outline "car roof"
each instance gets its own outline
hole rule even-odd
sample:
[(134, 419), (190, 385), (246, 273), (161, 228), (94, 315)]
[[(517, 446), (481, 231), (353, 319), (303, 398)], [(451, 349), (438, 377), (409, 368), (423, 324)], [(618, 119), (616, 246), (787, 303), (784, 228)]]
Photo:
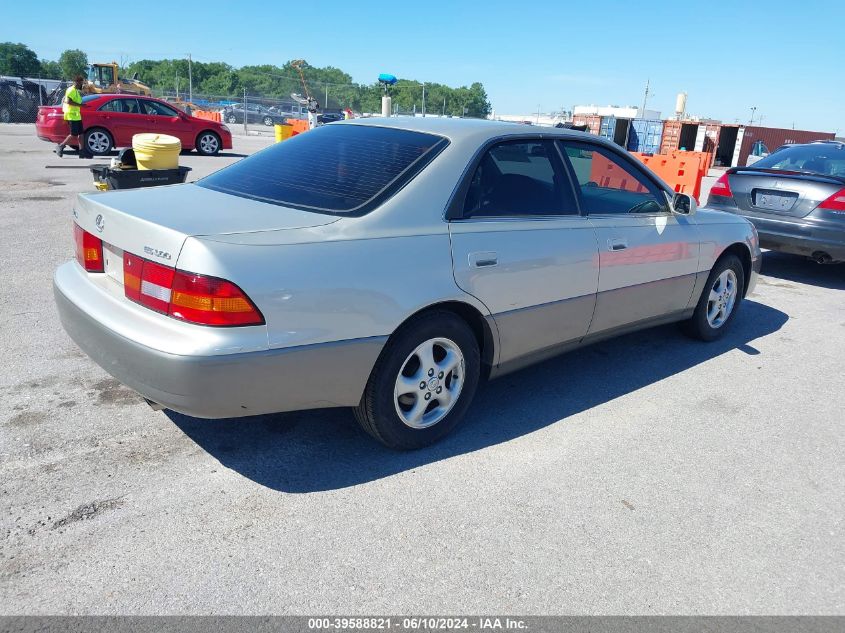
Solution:
[(531, 126), (519, 123), (481, 119), (432, 117), (403, 117), (378, 117), (360, 118), (337, 122), (331, 125), (357, 125), (387, 127), (439, 135), (454, 141), (473, 140), (506, 136), (543, 136), (579, 139), (587, 138), (605, 144), (610, 143), (605, 139), (585, 132), (562, 128)]

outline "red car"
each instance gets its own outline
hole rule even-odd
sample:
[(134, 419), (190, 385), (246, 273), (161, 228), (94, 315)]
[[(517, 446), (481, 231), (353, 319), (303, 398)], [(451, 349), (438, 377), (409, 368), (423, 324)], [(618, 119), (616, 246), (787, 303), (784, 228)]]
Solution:
[[(123, 94), (98, 94), (84, 96), (81, 108), (85, 142), (88, 150), (95, 155), (104, 155), (119, 147), (131, 147), (133, 135), (141, 133), (165, 133), (179, 138), (184, 150), (196, 149), (201, 155), (215, 155), (222, 149), (232, 149), (232, 137), (229, 129), (226, 125), (212, 121), (191, 117), (161, 100), (149, 97)], [(68, 135), (69, 127), (63, 116), (61, 106), (40, 106), (36, 122), (36, 131), (40, 139), (58, 144)]]

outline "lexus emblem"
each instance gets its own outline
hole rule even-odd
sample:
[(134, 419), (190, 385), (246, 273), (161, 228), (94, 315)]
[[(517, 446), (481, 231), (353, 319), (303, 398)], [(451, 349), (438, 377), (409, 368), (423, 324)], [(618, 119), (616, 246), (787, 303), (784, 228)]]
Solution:
[(98, 232), (102, 232), (104, 228), (104, 219), (102, 214), (98, 214), (96, 217), (95, 221), (95, 225), (98, 231)]

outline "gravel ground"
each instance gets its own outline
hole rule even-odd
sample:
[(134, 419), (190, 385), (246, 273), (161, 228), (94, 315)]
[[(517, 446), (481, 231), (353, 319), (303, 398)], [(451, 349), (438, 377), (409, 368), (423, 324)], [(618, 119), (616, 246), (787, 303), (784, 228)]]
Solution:
[[(787, 255), (765, 253), (762, 279), (727, 337), (714, 345), (689, 341), (670, 325), (599, 344), (492, 382), (480, 395), (465, 425), (434, 448), (412, 453), (390, 453), (359, 431), (347, 410), (327, 410), (227, 421), (205, 421), (151, 409), (80, 353), (59, 325), (52, 298), (51, 275), (57, 265), (72, 257), (70, 213), (73, 194), (93, 189), (85, 160), (56, 158), (28, 125), (0, 125), (0, 345), (5, 363), (0, 382), (0, 614), (169, 614), (450, 613), (593, 614), (845, 614), (843, 512), (845, 508), (842, 361), (845, 355), (845, 269), (818, 266)], [(270, 143), (269, 138), (237, 137), (234, 151), (222, 158), (182, 157), (196, 178)]]

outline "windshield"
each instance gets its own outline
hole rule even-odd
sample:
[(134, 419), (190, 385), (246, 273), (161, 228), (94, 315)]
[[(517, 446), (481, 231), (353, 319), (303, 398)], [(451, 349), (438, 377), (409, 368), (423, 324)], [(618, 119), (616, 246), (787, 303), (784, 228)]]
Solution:
[(817, 144), (799, 145), (783, 148), (768, 156), (754, 163), (754, 167), (780, 170), (804, 172), (837, 176), (845, 176), (845, 147), (840, 145), (819, 143)]
[(325, 213), (359, 215), (375, 208), (412, 178), (449, 143), (443, 137), (399, 129), (360, 125), (330, 125), (300, 134), (240, 161), (199, 181), (200, 186), (234, 195), (291, 207)]

